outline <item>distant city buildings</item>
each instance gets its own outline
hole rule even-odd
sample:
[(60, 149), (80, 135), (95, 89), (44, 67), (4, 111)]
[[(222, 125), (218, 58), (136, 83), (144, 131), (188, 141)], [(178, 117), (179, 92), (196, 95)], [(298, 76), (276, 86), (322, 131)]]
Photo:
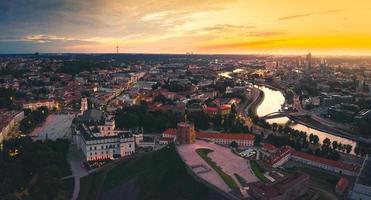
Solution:
[(35, 109), (42, 107), (46, 107), (50, 110), (59, 108), (59, 104), (56, 100), (52, 99), (44, 99), (46, 100), (41, 100), (33, 102), (28, 102), (23, 104), (23, 109), (37, 110)]

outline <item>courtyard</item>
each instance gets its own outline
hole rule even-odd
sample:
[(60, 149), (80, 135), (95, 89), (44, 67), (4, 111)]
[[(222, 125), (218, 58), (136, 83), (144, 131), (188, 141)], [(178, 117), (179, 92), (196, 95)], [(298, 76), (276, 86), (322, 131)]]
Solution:
[[(253, 173), (247, 160), (231, 152), (231, 149), (212, 143), (207, 142), (202, 140), (196, 140), (196, 143), (192, 144), (178, 146), (177, 149), (184, 162), (191, 168), (195, 174), (210, 183), (222, 190), (226, 192), (230, 192), (231, 188), (227, 185), (220, 175), (195, 151), (198, 149), (208, 149), (212, 150), (207, 155), (223, 172), (231, 177), (238, 186), (238, 187), (242, 187), (239, 181), (236, 176), (242, 177), (247, 183), (259, 181)], [(208, 172), (199, 173), (195, 170), (194, 166), (204, 166), (208, 167)]]
[(71, 124), (74, 117), (74, 115), (68, 114), (52, 114), (47, 117), (47, 118), (43, 124), (32, 131), (31, 136), (32, 137), (36, 140), (44, 140), (47, 138), (51, 140), (55, 140), (59, 138), (69, 138), (71, 133)]

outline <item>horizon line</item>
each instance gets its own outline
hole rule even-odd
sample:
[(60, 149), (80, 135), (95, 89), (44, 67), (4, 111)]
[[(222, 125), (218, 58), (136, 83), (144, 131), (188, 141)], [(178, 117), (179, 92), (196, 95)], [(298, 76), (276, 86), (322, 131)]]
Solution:
[[(308, 53), (280, 53), (282, 54), (276, 53), (193, 53), (189, 52), (181, 53), (157, 53), (139, 52), (135, 52), (117, 53), (113, 52), (109, 53), (97, 52), (90, 53), (86, 52), (68, 52), (64, 53), (52, 52), (40, 52), (26, 53), (22, 52), (16, 53), (0, 53), (0, 55), (32, 55), (37, 53), (40, 54), (63, 55), (73, 54), (90, 55), (131, 55), (129, 54), (136, 55), (147, 55), (145, 54), (152, 55), (183, 55), (190, 56), (194, 55), (215, 56), (234, 56), (232, 55), (239, 56), (302, 56), (306, 55), (310, 53), (315, 56), (341, 57), (371, 57), (371, 54), (343, 54), (339, 53), (329, 54), (320, 54), (322, 53), (317, 54), (310, 51), (306, 52)], [(190, 53), (192, 54), (187, 54)]]

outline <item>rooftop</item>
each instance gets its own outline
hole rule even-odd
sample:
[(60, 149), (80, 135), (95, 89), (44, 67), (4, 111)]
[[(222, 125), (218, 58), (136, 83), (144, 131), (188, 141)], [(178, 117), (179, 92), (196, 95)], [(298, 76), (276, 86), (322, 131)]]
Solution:
[(326, 165), (338, 168), (355, 172), (358, 172), (360, 168), (358, 165), (349, 164), (341, 161), (337, 161), (331, 160), (313, 155), (306, 153), (297, 151), (293, 151), (293, 156), (301, 157), (302, 158), (316, 162)]
[[(251, 134), (233, 133), (219, 133), (201, 132), (196, 132), (196, 137), (199, 138), (210, 138), (219, 139), (244, 140), (254, 140), (255, 138), (255, 136)], [(174, 135), (176, 135), (176, 131), (178, 131), (174, 128), (169, 128), (164, 131), (163, 134)]]
[(247, 134), (229, 133), (219, 133), (201, 132), (196, 132), (196, 137), (199, 138), (210, 138), (219, 139), (244, 140), (254, 140), (255, 138), (255, 136), (251, 134)]
[(309, 177), (307, 174), (301, 173), (297, 173), (292, 176), (287, 176), (283, 178), (276, 181), (265, 184), (261, 182), (257, 182), (250, 185), (250, 191), (253, 193), (257, 193), (260, 195), (258, 196), (263, 196), (267, 198), (268, 199), (274, 198), (283, 194), (289, 189), (296, 185), (301, 184), (305, 181), (309, 181)]

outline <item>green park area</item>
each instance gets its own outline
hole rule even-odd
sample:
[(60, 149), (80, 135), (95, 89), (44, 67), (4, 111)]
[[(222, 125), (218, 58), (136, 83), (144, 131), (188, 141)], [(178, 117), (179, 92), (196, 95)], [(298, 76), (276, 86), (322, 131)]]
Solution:
[(236, 183), (232, 177), (227, 174), (209, 157), (208, 156), (209, 153), (213, 152), (213, 150), (201, 148), (196, 150), (197, 154), (208, 163), (208, 165), (214, 169), (228, 186), (232, 189), (238, 189), (238, 187)]
[(111, 191), (115, 188), (119, 187), (124, 184), (133, 184), (127, 187), (135, 188), (137, 199), (143, 200), (158, 199), (164, 200), (181, 199), (206, 199), (210, 193), (210, 189), (206, 186), (194, 180), (192, 176), (188, 174), (187, 170), (183, 162), (177, 153), (173, 144), (158, 151), (147, 153), (131, 160), (121, 161), (113, 166), (108, 167), (81, 179), (81, 188), (78, 200), (93, 199), (101, 199), (104, 193)]
[(252, 170), (256, 177), (258, 177), (259, 180), (263, 182), (268, 182), (269, 180), (264, 176), (263, 171), (259, 165), (256, 161), (252, 160), (251, 162), (250, 160), (250, 165)]

